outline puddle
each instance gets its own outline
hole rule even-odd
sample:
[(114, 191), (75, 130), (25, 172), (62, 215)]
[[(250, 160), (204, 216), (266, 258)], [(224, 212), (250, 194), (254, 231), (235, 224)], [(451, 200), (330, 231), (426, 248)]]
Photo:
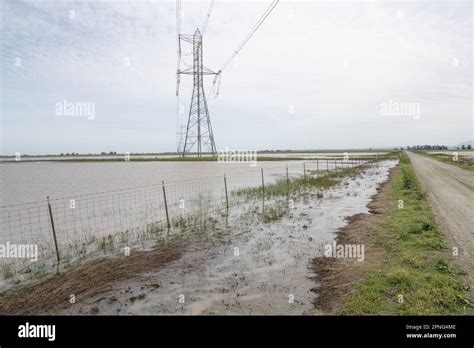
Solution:
[[(143, 274), (134, 284), (125, 284), (115, 288), (111, 293), (116, 300), (111, 301), (109, 296), (98, 299), (90, 299), (89, 304), (99, 307), (99, 314), (193, 314), (294, 315), (309, 314), (314, 308), (312, 303), (317, 295), (310, 289), (317, 287), (309, 266), (314, 257), (321, 256), (324, 244), (333, 242), (336, 231), (347, 224), (346, 218), (359, 213), (368, 212), (367, 205), (381, 183), (388, 179), (389, 170), (397, 161), (385, 161), (374, 165), (356, 176), (345, 178), (337, 186), (321, 191), (322, 198), (315, 189), (292, 198), (294, 203), (287, 214), (273, 222), (265, 223), (255, 209), (261, 209), (261, 202), (256, 201), (232, 208), (227, 225), (222, 220), (213, 235), (194, 242), (188, 246), (182, 257), (156, 272)], [(286, 197), (266, 203), (266, 210), (279, 205), (287, 205)], [(143, 284), (156, 284), (160, 286), (148, 287)]]

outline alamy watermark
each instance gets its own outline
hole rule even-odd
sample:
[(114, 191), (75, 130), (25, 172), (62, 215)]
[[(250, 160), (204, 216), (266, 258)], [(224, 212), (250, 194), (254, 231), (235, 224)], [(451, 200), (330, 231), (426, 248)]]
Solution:
[(75, 102), (67, 101), (65, 98), (63, 101), (55, 104), (55, 110), (57, 116), (81, 116), (86, 117), (90, 120), (95, 119), (95, 102)]
[(416, 120), (420, 118), (421, 110), (419, 102), (402, 102), (390, 100), (380, 103), (380, 116), (403, 116), (412, 117), (412, 119)]
[(331, 244), (324, 244), (324, 256), (328, 258), (353, 258), (357, 259), (357, 261), (361, 262), (365, 260), (365, 248), (363, 244), (337, 244), (335, 241)]
[(257, 163), (257, 151), (247, 150), (249, 151), (235, 150), (230, 150), (227, 148), (223, 151), (218, 151), (218, 155), (217, 162), (220, 163), (250, 163), (250, 167), (255, 167)]
[(43, 325), (31, 324), (27, 322), (23, 325), (19, 325), (18, 330), (18, 338), (46, 338), (50, 341), (55, 341), (55, 324), (47, 325)]
[(33, 262), (36, 262), (38, 259), (38, 245), (34, 244), (16, 244), (7, 242), (4, 244), (0, 244), (0, 258), (25, 258), (29, 259)]

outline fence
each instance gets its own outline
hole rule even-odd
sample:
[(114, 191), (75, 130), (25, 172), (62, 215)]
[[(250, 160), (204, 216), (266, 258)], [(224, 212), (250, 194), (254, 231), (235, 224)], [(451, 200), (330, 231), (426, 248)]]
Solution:
[[(120, 236), (123, 241), (129, 243), (141, 235), (153, 232), (165, 232), (189, 217), (206, 215), (226, 211), (246, 200), (245, 195), (235, 194), (241, 189), (261, 187), (263, 201), (265, 187), (280, 180), (290, 181), (295, 178), (326, 175), (342, 169), (354, 167), (371, 161), (373, 159), (360, 157), (349, 160), (337, 159), (323, 159), (308, 161), (291, 162), (285, 165), (262, 169), (256, 168), (243, 172), (209, 178), (168, 183), (162, 182), (157, 184), (61, 198), (49, 197), (44, 201), (0, 207), (0, 245), (38, 245), (38, 260), (53, 264), (76, 255), (84, 256), (91, 252), (91, 246), (95, 243), (102, 246), (114, 237)], [(4, 279), (11, 275), (15, 270), (22, 269), (29, 262), (18, 258), (0, 258)]]

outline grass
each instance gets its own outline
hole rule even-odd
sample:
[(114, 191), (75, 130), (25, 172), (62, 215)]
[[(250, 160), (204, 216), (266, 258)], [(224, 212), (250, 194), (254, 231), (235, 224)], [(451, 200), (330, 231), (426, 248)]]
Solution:
[[(265, 198), (286, 195), (310, 188), (328, 188), (339, 183), (342, 177), (354, 175), (359, 171), (360, 167), (353, 167), (355, 168), (341, 169), (336, 172), (332, 171), (329, 175), (322, 171), (320, 176), (311, 176), (292, 178), (287, 181), (286, 178), (277, 180), (275, 183), (269, 184), (265, 184)], [(239, 197), (254, 198), (262, 197), (263, 192), (261, 186), (258, 187), (242, 189), (232, 192), (232, 194)]]
[(278, 221), (284, 216), (288, 213), (288, 206), (286, 205), (277, 205), (279, 204), (272, 206), (265, 209), (265, 211), (263, 215), (263, 222), (266, 223), (273, 223)]
[[(328, 175), (326, 171), (321, 171), (319, 178), (309, 171), (308, 175), (296, 178), (288, 179), (285, 178), (278, 180), (274, 183), (265, 185), (265, 200), (275, 197), (279, 197), (286, 196), (288, 198), (293, 197), (294, 194), (313, 188), (328, 188), (337, 184), (342, 177), (353, 176), (359, 172), (360, 167), (353, 167), (330, 172)], [(263, 224), (274, 223), (278, 221), (283, 217), (288, 214), (289, 210), (288, 201), (285, 203), (279, 202), (274, 202), (268, 205), (266, 204), (264, 211), (261, 215)], [(262, 198), (263, 192), (262, 187), (255, 187), (253, 188), (242, 189), (232, 192), (233, 195), (247, 199), (258, 198)], [(318, 192), (317, 197), (322, 199), (322, 194)]]
[(182, 232), (190, 231), (197, 234), (204, 233), (214, 230), (217, 223), (216, 219), (210, 216), (206, 216), (203, 214), (191, 215), (186, 215), (180, 216), (172, 220), (172, 228), (178, 229)]
[[(474, 163), (472, 158), (463, 159), (462, 152), (458, 151), (459, 156), (457, 161), (454, 160), (454, 155), (452, 154), (439, 154), (431, 153), (424, 151), (417, 151), (416, 153), (436, 160), (456, 166), (460, 168), (472, 171), (474, 171)], [(453, 153), (455, 152), (454, 150)]]
[(472, 313), (472, 300), (461, 276), (464, 274), (454, 263), (447, 245), (435, 222), (424, 193), (420, 186), (408, 156), (402, 155), (400, 162), (400, 167), (390, 191), (393, 202), (398, 203), (403, 199), (403, 208), (396, 204), (389, 207), (385, 218), (375, 232), (375, 243), (385, 249), (387, 255), (381, 268), (367, 271), (365, 279), (356, 286), (356, 292), (344, 304), (342, 313), (359, 315), (370, 314), (424, 315), (456, 315)]
[[(22, 268), (18, 272), (14, 263), (0, 265), (0, 275), (6, 281), (22, 281), (17, 276), (18, 273), (30, 275), (25, 280), (33, 281), (40, 280), (59, 267), (60, 271), (67, 271), (68, 268), (87, 258), (88, 255), (93, 255), (95, 251), (105, 255), (111, 255), (118, 252), (123, 253), (123, 247), (131, 247), (140, 245), (143, 248), (149, 247), (153, 245), (161, 247), (174, 238), (168, 235), (164, 221), (159, 221), (154, 223), (149, 223), (141, 227), (103, 236), (84, 236), (82, 240), (77, 240), (67, 245), (60, 245), (60, 265), (56, 264), (55, 253), (48, 256), (44, 255), (44, 262), (39, 261)], [(217, 220), (208, 214), (206, 210), (202, 208), (196, 212), (185, 215), (170, 218), (171, 230), (175, 229), (183, 233), (188, 232), (192, 234), (204, 234), (215, 230)]]
[(13, 278), (15, 274), (15, 270), (13, 265), (7, 264), (5, 264), (1, 266), (1, 271), (2, 275), (5, 280)]
[(112, 235), (108, 235), (107, 237), (103, 237), (97, 241), (98, 245), (98, 249), (103, 251), (105, 253), (110, 253), (114, 251), (115, 247), (114, 243), (114, 239)]

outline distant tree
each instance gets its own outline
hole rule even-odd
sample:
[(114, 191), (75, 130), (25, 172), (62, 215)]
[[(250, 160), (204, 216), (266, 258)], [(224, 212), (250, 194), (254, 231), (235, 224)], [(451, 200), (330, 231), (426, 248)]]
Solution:
[(421, 145), (407, 146), (408, 151), (409, 150), (418, 151), (437, 150), (447, 150), (448, 148), (447, 146), (443, 145), (434, 145), (424, 144), (426, 145)]
[(468, 146), (467, 144), (467, 149), (470, 150), (471, 150), (472, 147), (470, 143)]
[(463, 144), (461, 147), (462, 151), (463, 150), (465, 149), (465, 145)]

